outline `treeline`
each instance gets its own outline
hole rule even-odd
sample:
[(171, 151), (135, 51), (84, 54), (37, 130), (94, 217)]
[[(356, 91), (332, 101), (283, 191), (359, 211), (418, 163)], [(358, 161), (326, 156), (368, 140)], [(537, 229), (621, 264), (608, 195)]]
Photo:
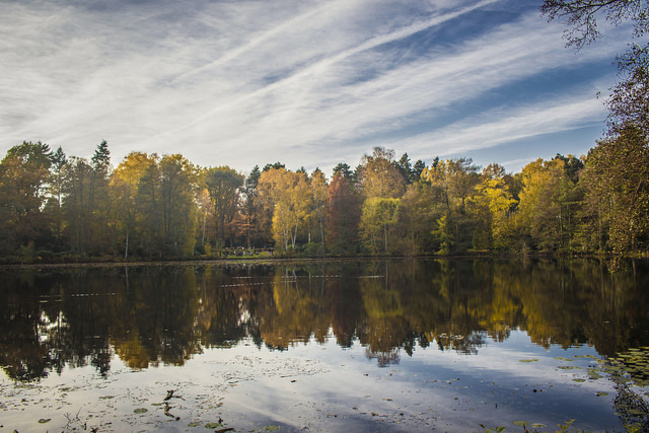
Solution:
[(646, 252), (649, 247), (649, 146), (645, 131), (629, 125), (602, 140), (584, 157), (558, 155), (550, 160), (538, 159), (512, 175), (496, 163), (480, 169), (468, 158), (412, 162), (406, 153), (397, 160), (393, 151), (377, 147), (354, 168), (343, 162), (336, 166), (330, 180), (319, 168), (309, 174), (303, 169), (292, 171), (280, 163), (257, 166), (246, 176), (227, 166), (199, 167), (178, 154), (162, 155), (133, 152), (112, 168), (108, 144), (103, 140), (90, 159), (66, 156), (61, 147), (54, 151), (45, 143), (24, 142), (10, 149), (0, 163), (0, 256), (4, 262), (208, 258), (265, 252), (278, 256), (423, 255), (433, 254), (450, 255), (471, 252), (519, 253), (536, 252), (583, 254)]

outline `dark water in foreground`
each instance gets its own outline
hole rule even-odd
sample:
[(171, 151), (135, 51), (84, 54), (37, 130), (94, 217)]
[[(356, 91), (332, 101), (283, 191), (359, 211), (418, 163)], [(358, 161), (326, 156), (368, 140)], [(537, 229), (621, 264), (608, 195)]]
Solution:
[(462, 260), (392, 260), (263, 265), (184, 265), (8, 270), (0, 271), (0, 406), (2, 431), (135, 431), (214, 431), (220, 425), (240, 431), (450, 431), (484, 431), (483, 426), (523, 432), (522, 422), (539, 431), (556, 431), (558, 425), (575, 418), (574, 427), (602, 431), (649, 431), (649, 287), (648, 262), (617, 262), (614, 273), (600, 261), (576, 260), (571, 262)]

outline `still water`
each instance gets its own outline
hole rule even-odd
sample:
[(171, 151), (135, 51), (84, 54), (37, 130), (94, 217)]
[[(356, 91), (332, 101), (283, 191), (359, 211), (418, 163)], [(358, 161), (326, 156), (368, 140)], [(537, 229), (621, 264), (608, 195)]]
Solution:
[(209, 264), (9, 269), (0, 271), (0, 419), (2, 431), (216, 431), (227, 427), (236, 431), (471, 432), (504, 426), (509, 433), (527, 430), (554, 431), (574, 418), (573, 427), (595, 431), (649, 431), (649, 263), (641, 261), (609, 264), (598, 261), (394, 260), (222, 265)]

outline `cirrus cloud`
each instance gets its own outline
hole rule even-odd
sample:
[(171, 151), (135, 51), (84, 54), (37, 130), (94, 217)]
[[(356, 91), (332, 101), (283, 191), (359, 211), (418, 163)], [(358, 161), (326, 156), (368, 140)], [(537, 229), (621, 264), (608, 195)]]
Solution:
[[(564, 48), (560, 27), (539, 17), (535, 2), (506, 0), (460, 1), (335, 0), (325, 1), (199, 1), (188, 3), (168, 1), (58, 1), (26, 0), (0, 2), (0, 149), (4, 151), (23, 140), (41, 140), (64, 149), (70, 155), (89, 156), (103, 138), (109, 142), (115, 164), (131, 150), (164, 153), (181, 153), (199, 165), (230, 165), (242, 171), (280, 159), (291, 167), (329, 168), (341, 161), (353, 164), (375, 144), (407, 151), (415, 158), (497, 148), (501, 143), (599, 125), (604, 111), (595, 98), (595, 86), (609, 87), (613, 80), (609, 64), (614, 55), (624, 49), (626, 29), (616, 29), (606, 41), (575, 54)], [(584, 149), (592, 145), (590, 135), (583, 143)], [(556, 80), (539, 79), (550, 75)]]

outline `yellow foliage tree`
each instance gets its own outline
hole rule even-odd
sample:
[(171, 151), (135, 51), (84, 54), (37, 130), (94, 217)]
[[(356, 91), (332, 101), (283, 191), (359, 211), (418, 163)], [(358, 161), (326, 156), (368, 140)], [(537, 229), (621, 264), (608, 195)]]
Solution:
[(298, 234), (305, 225), (312, 205), (313, 198), (307, 176), (302, 172), (294, 172), (281, 168), (272, 168), (262, 173), (259, 180), (258, 189), (266, 206), (273, 208), (272, 224), (273, 240), (285, 251), (295, 248)]
[(504, 171), (497, 164), (488, 166), (483, 172), (481, 181), (475, 188), (475, 194), (467, 199), (472, 213), (477, 222), (476, 231), (474, 238), (474, 249), (504, 249), (510, 247), (514, 229), (513, 222), (510, 216), (510, 211), (517, 202), (509, 191), (508, 186), (503, 178)]
[(115, 219), (118, 225), (118, 235), (124, 246), (124, 258), (127, 259), (132, 236), (136, 232), (135, 228), (142, 220), (141, 210), (138, 206), (137, 195), (138, 187), (140, 180), (150, 165), (156, 163), (157, 155), (153, 154), (150, 156), (142, 152), (130, 152), (122, 161), (113, 172), (110, 179), (110, 193), (113, 204), (114, 202), (113, 210), (115, 214)]

